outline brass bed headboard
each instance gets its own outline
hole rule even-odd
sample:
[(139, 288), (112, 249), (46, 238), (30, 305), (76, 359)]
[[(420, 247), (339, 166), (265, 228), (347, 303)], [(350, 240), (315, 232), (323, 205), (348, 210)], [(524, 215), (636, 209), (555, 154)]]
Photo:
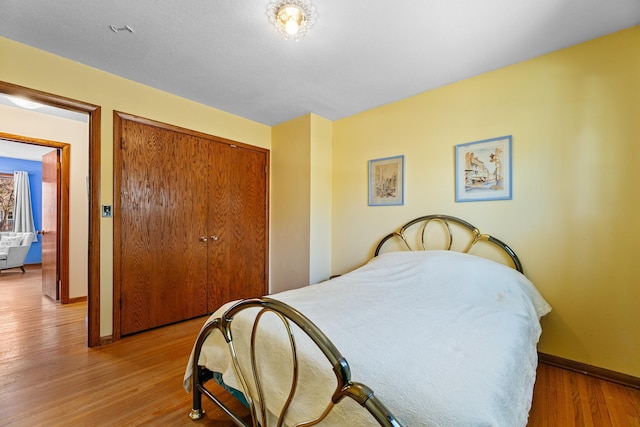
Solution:
[[(408, 250), (427, 250), (426, 233), (427, 235), (427, 226), (434, 221), (443, 225), (443, 229), (446, 237), (445, 250), (451, 250), (453, 243), (453, 235), (450, 224), (456, 224), (471, 232), (471, 238), (468, 243), (460, 252), (467, 253), (477, 243), (481, 241), (487, 241), (495, 245), (503, 251), (511, 260), (515, 269), (523, 274), (523, 267), (516, 253), (506, 244), (500, 240), (490, 235), (481, 233), (478, 228), (468, 222), (454, 216), (439, 214), (433, 214), (419, 217), (403, 225), (400, 229), (389, 234), (381, 239), (374, 252), (374, 256), (378, 256), (383, 246), (389, 241), (397, 237)], [(406, 234), (407, 230), (420, 223), (422, 224), (418, 232), (419, 240), (419, 247), (416, 248), (410, 244)]]

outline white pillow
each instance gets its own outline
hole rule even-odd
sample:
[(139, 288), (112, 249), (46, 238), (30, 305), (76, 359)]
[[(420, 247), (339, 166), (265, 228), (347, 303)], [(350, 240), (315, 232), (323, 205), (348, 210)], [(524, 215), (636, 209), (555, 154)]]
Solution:
[(12, 237), (6, 236), (2, 236), (0, 240), (0, 246), (17, 246), (21, 245), (23, 237), (24, 236), (18, 236)]

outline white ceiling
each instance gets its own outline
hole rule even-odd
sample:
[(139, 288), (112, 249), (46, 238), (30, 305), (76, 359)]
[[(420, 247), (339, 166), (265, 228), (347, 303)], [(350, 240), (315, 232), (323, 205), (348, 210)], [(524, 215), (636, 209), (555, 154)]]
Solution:
[(12, 158), (17, 159), (37, 161), (42, 161), (42, 156), (45, 154), (54, 150), (50, 147), (45, 147), (24, 143), (18, 143), (1, 139), (0, 140), (0, 157)]
[[(271, 26), (265, 13), (269, 0), (63, 0), (1, 0), (0, 5), (0, 35), (186, 98), (269, 125), (277, 124), (310, 112), (334, 120), (476, 75), (626, 28), (640, 24), (640, 0), (313, 0), (319, 15), (318, 20), (307, 36), (298, 42), (284, 40)], [(134, 33), (110, 31), (109, 25), (133, 27)]]

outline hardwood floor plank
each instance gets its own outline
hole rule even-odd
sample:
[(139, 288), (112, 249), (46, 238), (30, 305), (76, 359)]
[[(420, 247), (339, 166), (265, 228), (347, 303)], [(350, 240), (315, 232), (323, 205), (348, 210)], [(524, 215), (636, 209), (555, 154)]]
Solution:
[[(0, 280), (0, 426), (125, 426), (230, 427), (234, 424), (211, 403), (204, 399), (203, 404), (206, 413), (203, 420), (194, 423), (188, 417), (192, 398), (182, 387), (183, 374), (196, 336), (205, 319), (195, 319), (129, 336), (113, 343), (92, 349), (87, 347), (86, 302), (60, 305), (42, 296), (40, 289), (40, 269), (27, 269), (26, 273), (1, 272)], [(587, 426), (640, 427), (640, 391), (542, 363), (538, 369), (528, 427), (580, 427)], [(224, 401), (235, 410), (247, 412), (238, 401), (225, 393)]]
[[(123, 426), (152, 425), (228, 427), (233, 425), (227, 417), (208, 402), (204, 401), (205, 418), (196, 424), (188, 418), (192, 398), (182, 387), (182, 379), (191, 348), (204, 319), (197, 319), (131, 336), (109, 345), (93, 349), (87, 347), (86, 302), (67, 305), (60, 305), (42, 296), (40, 290), (40, 270), (28, 269), (26, 273), (0, 273), (0, 331), (3, 338), (0, 342), (0, 387), (0, 424), (4, 426), (88, 426)], [(240, 411), (244, 407), (230, 396), (227, 403)]]
[[(603, 394), (608, 405), (612, 425), (617, 426), (632, 426), (636, 427), (640, 426), (640, 396), (639, 390), (635, 398), (627, 393), (627, 389), (616, 384), (605, 382), (602, 384)], [(615, 405), (611, 404), (613, 402), (617, 403)]]
[(604, 396), (603, 389), (594, 378), (588, 377), (589, 381), (589, 397), (590, 407), (593, 415), (594, 425), (611, 425), (612, 422), (606, 400)]
[[(581, 376), (572, 376), (573, 379), (572, 384), (572, 390), (571, 390), (575, 397), (576, 409), (580, 412), (581, 416), (579, 419), (576, 419), (575, 425), (582, 425), (586, 427), (594, 427), (594, 407), (592, 399), (593, 395), (593, 389), (590, 385), (589, 377)], [(565, 371), (565, 376), (569, 376), (569, 372)]]
[(562, 409), (561, 413), (562, 417), (559, 425), (584, 425), (584, 418), (580, 403), (580, 398), (577, 392), (577, 388), (575, 383), (576, 379), (567, 372), (560, 372), (560, 380), (562, 385), (562, 389), (558, 391), (557, 396), (558, 401), (563, 401)]
[(604, 427), (640, 427), (640, 390), (628, 387), (542, 363), (538, 367), (533, 399), (528, 425), (530, 427), (581, 427), (585, 426)]
[[(550, 410), (549, 405), (549, 399), (533, 399), (529, 416), (529, 425), (535, 426), (558, 425), (555, 416), (555, 412)], [(549, 376), (549, 370), (538, 370), (536, 381), (534, 388), (534, 394), (543, 394), (547, 395), (550, 391)], [(544, 423), (547, 420), (549, 424)]]

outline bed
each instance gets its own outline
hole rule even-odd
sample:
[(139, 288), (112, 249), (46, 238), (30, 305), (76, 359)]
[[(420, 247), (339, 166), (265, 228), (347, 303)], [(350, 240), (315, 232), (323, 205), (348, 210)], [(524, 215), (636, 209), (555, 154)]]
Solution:
[[(184, 374), (184, 388), (193, 394), (192, 420), (203, 417), (202, 396), (209, 398), (226, 412), (237, 425), (305, 425), (361, 426), (370, 425), (399, 426), (526, 426), (531, 403), (537, 363), (537, 345), (541, 332), (539, 319), (552, 309), (524, 274), (522, 264), (513, 250), (497, 238), (483, 233), (466, 221), (447, 215), (429, 215), (414, 219), (380, 240), (370, 261), (358, 269), (322, 283), (261, 298), (229, 302), (211, 314), (197, 338)], [(247, 421), (231, 411), (207, 388), (208, 381), (216, 381), (242, 400), (250, 408), (251, 420)]]

